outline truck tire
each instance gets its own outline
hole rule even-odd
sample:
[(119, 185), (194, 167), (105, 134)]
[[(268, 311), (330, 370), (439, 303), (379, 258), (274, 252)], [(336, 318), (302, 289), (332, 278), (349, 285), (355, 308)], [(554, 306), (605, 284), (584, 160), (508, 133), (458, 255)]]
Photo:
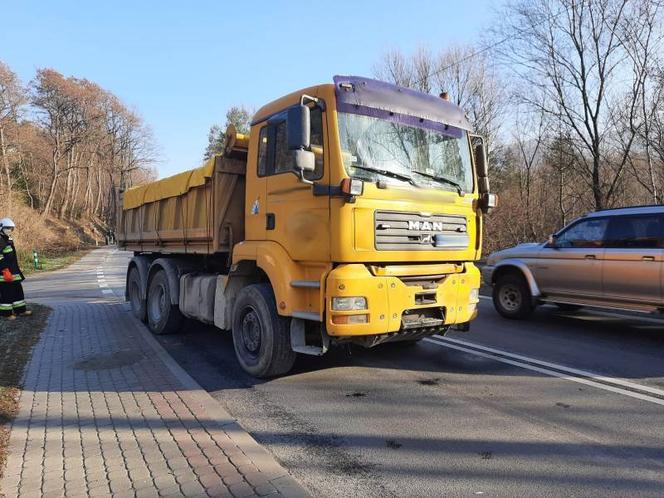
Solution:
[(127, 286), (128, 298), (133, 315), (138, 319), (146, 323), (146, 301), (143, 297), (141, 291), (142, 287), (141, 277), (138, 268), (132, 267), (127, 278)]
[(183, 320), (183, 316), (180, 312), (177, 305), (171, 305), (171, 299), (168, 278), (164, 270), (158, 270), (154, 275), (150, 281), (146, 301), (147, 321), (150, 331), (154, 334), (159, 335), (170, 334), (178, 332), (181, 326)]
[(532, 296), (526, 281), (521, 275), (514, 273), (507, 273), (498, 277), (493, 287), (493, 294), (492, 294), (494, 306), (498, 313), (502, 316), (509, 319), (523, 319), (530, 315), (534, 308), (532, 301)]
[(292, 351), (290, 342), (289, 319), (278, 315), (275, 300), (274, 294), (269, 284), (254, 284), (245, 287), (239, 292), (233, 311), (232, 333), (234, 346), (237, 358), (243, 369), (253, 376), (260, 378), (267, 378), (287, 373), (292, 368), (297, 354)]

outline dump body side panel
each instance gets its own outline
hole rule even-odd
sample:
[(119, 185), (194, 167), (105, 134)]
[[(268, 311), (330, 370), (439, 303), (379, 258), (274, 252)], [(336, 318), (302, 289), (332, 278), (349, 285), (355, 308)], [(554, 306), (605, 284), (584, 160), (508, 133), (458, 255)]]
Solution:
[(238, 159), (217, 156), (210, 165), (126, 192), (119, 218), (117, 237), (119, 247), (131, 251), (182, 254), (204, 254), (229, 253), (234, 244), (244, 240), (244, 202), (246, 161)]

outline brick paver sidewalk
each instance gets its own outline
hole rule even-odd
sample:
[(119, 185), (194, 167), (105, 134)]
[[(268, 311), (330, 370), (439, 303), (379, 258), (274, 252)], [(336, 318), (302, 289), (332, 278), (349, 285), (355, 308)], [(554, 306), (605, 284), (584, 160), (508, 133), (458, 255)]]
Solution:
[(124, 303), (101, 300), (85, 302), (81, 301), (58, 304), (27, 368), (20, 412), (12, 428), (8, 461), (1, 489), (8, 496), (202, 496), (307, 496), (299, 484), (206, 393), (183, 372), (130, 313)]

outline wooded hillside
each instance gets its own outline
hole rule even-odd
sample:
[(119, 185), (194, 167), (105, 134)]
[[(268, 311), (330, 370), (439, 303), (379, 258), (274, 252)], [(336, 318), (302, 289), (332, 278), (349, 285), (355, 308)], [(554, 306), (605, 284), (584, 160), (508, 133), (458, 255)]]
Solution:
[(123, 188), (156, 176), (151, 167), (154, 157), (153, 138), (140, 116), (126, 107), (116, 96), (89, 80), (67, 77), (52, 69), (39, 69), (29, 84), (23, 84), (7, 65), (0, 61), (0, 217), (12, 217), (17, 225), (17, 239), (25, 252), (34, 248), (49, 251), (68, 250), (86, 244), (102, 241), (112, 230), (114, 211), (114, 188)]

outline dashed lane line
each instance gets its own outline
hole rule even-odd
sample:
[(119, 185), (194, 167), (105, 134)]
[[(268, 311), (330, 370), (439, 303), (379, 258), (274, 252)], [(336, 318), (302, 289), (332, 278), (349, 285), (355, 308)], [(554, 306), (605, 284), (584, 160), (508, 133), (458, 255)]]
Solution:
[(108, 284), (106, 281), (103, 268), (99, 267), (96, 269), (97, 275), (97, 282), (103, 295), (114, 295), (113, 291), (110, 289)]

